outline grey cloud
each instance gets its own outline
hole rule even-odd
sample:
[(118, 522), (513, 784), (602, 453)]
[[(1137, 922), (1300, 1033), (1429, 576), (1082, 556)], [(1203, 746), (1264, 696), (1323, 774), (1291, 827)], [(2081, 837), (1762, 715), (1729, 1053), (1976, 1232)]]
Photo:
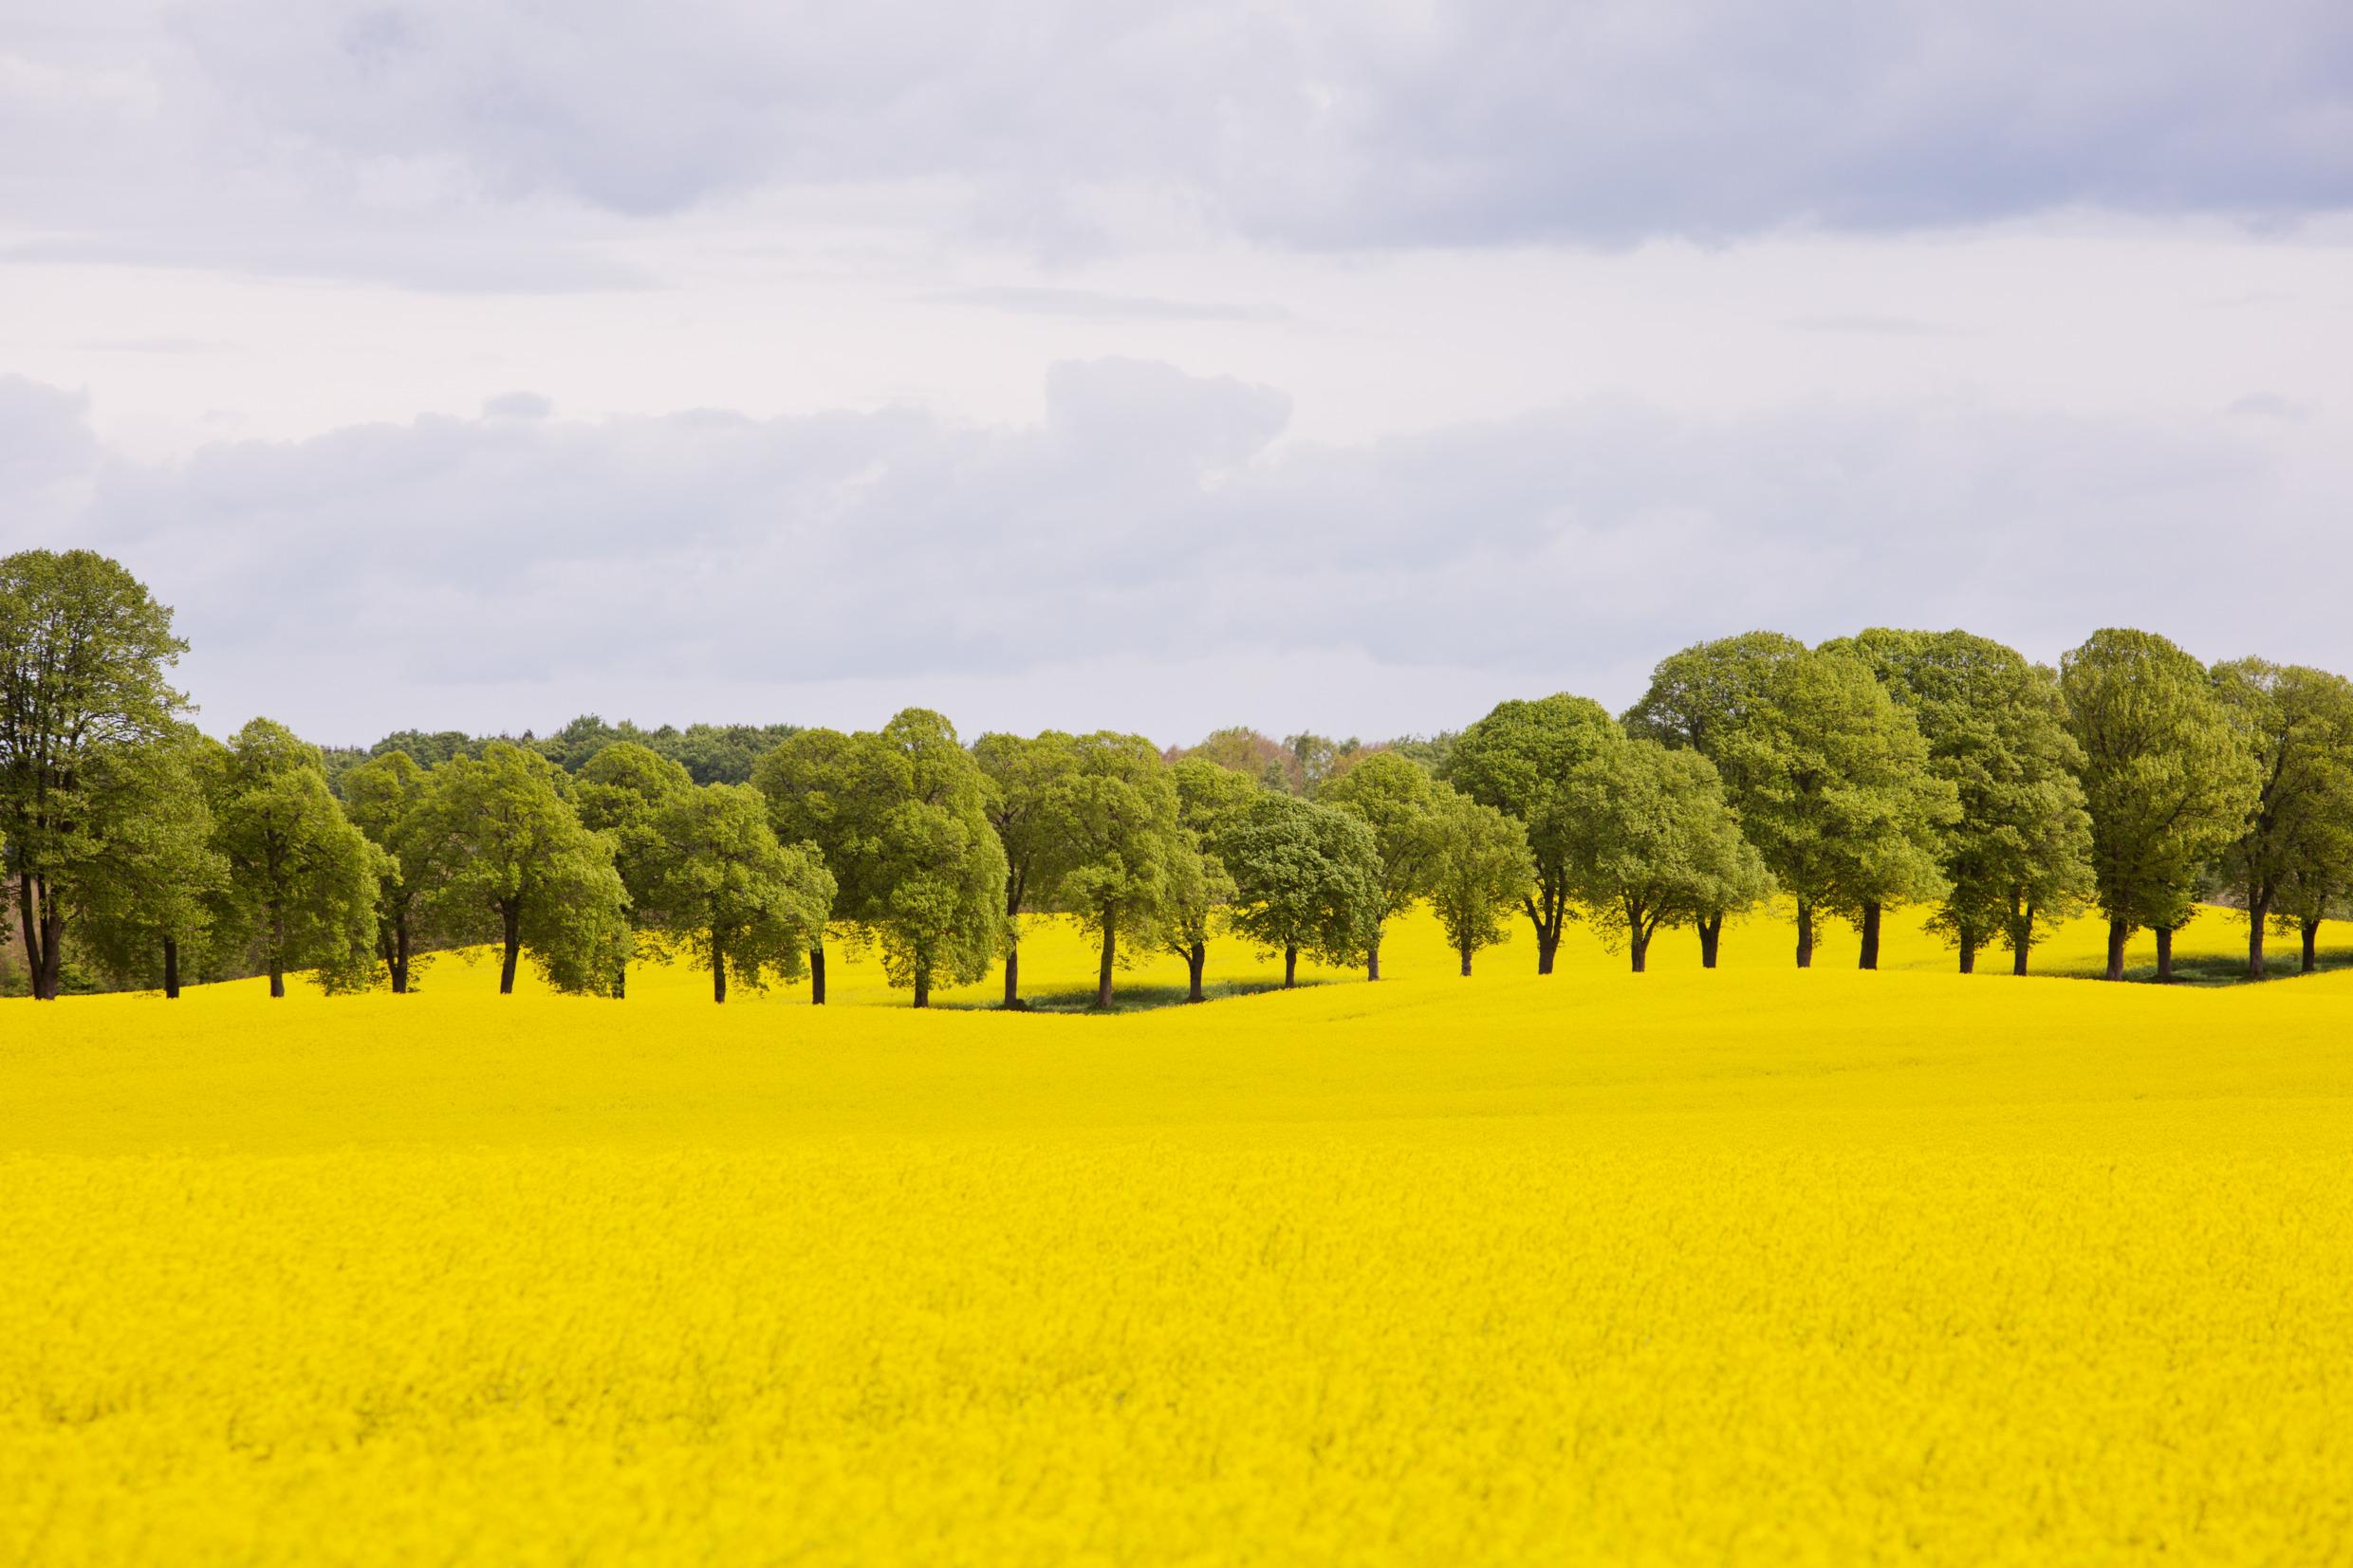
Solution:
[[(1622, 701), (1628, 673), (1691, 638), (1766, 624), (1818, 637), (1869, 623), (1967, 624), (2048, 657), (2104, 622), (2156, 625), (2212, 655), (2250, 651), (2353, 667), (2333, 599), (2353, 560), (2338, 523), (2353, 487), (2341, 455), (2314, 467), (2233, 434), (2233, 424), (2065, 417), (1957, 402), (1806, 405), (1743, 416), (1695, 417), (1607, 401), (1353, 446), (1275, 445), (1288, 403), (1269, 389), (1118, 360), (1056, 367), (1043, 427), (970, 429), (907, 411), (756, 419), (717, 411), (602, 421), (427, 417), (286, 443), (220, 444), (167, 466), (110, 459), (78, 430), (75, 399), (20, 382), (0, 383), (0, 484), (51, 488), (69, 468), (83, 500), (39, 527), (0, 503), (0, 545), (86, 544), (117, 553), (177, 607), (195, 650), (187, 679), (223, 723), (263, 707), (354, 732), (407, 722), (449, 690), (533, 691), (542, 706), (507, 723), (602, 705), (612, 691), (745, 689), (890, 679), (1016, 683), (1033, 706), (1096, 665), (1174, 669), (1185, 661), (1362, 657), (1373, 669), (1462, 671), (1458, 721), (1512, 691), (1559, 685)], [(2217, 517), (2270, 542), (2262, 562), (2212, 548)], [(1159, 729), (1175, 696), (1143, 684), (1126, 722)], [(2282, 581), (2269, 563), (2289, 557), (2308, 568)]]
[[(0, 143), (59, 150), (0, 171), (0, 195), (20, 222), (48, 231), (17, 255), (352, 272), (442, 287), (618, 286), (639, 281), (592, 241), (558, 233), (568, 212), (644, 220), (744, 193), (897, 190), (902, 227), (986, 231), (1050, 251), (1206, 230), (1283, 245), (1348, 249), (1561, 241), (1617, 245), (1664, 233), (1723, 239), (1795, 225), (1873, 230), (1967, 225), (2057, 210), (2228, 215), (2270, 223), (2353, 206), (2353, 9), (2335, 0), (2129, 8), (2096, 0), (1800, 0), (1762, 7), (1732, 0), (1482, 0), (1421, 9), (1320, 0), (1299, 7), (1012, 0), (979, 5), (745, 3), (679, 9), (649, 0), (326, 0), (304, 6), (206, 0), (156, 24), (140, 7), (108, 11), (67, 57), (33, 38), (16, 92), (0, 81)], [(1048, 292), (998, 308), (1110, 309)]]

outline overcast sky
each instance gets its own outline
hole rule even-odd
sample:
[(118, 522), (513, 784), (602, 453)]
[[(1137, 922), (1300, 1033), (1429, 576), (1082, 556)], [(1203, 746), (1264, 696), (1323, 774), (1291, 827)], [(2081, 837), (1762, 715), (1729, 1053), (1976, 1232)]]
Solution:
[(0, 0), (0, 547), (90, 545), (119, 557), (179, 612), (186, 684), (216, 731), (265, 711), (331, 743), (408, 727), (544, 730), (573, 715), (873, 725), (908, 702), (941, 708), (963, 729), (1118, 726), (1181, 742), (1224, 722), (1376, 736), (1459, 726), (1503, 697), (1573, 689), (1621, 707), (1659, 656), (1693, 639), (1769, 625), (1813, 639), (1873, 624), (1969, 626), (2050, 659), (2100, 624), (2145, 624), (2210, 658), (2253, 653), (2353, 670), (2353, 7), (2341, 0), (1604, 0), (744, 3)]

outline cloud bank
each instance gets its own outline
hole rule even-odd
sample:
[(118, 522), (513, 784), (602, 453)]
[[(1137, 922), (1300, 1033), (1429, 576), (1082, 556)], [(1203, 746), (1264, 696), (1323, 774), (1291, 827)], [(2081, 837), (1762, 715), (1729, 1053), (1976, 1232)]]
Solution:
[(1963, 226), (2071, 209), (2283, 221), (2353, 206), (2353, 10), (2335, 0), (2121, 7), (2103, 0), (1792, 0), (1766, 7), (1732, 0), (1321, 1), (1271, 8), (1216, 0), (1103, 6), (1067, 0), (697, 6), (691, 26), (657, 0), (324, 0), (293, 8), (253, 0), (95, 0), (77, 27), (25, 32), (0, 54), (0, 138), (46, 151), (0, 174), (23, 255), (48, 259), (176, 256), (195, 265), (402, 274), (429, 286), (614, 286), (637, 275), (595, 248), (600, 217), (637, 220), (764, 195), (835, 206), (863, 222), (988, 234), (1047, 250), (1112, 247), (1208, 232), (1284, 247), (1380, 249), (1564, 241), (1617, 246), (1664, 234), (1721, 240), (1798, 224), (1861, 231)]
[[(196, 650), (187, 673), (215, 729), (263, 710), (346, 740), (409, 723), (543, 726), (655, 691), (668, 710), (639, 717), (874, 721), (884, 712), (841, 711), (842, 692), (960, 695), (965, 725), (1118, 720), (1173, 741), (1232, 717), (1385, 732), (1465, 722), (1502, 697), (1567, 687), (1622, 703), (1656, 658), (1691, 639), (1769, 624), (1813, 638), (1873, 623), (1971, 626), (2050, 657), (2103, 621), (2149, 624), (2213, 658), (2251, 651), (2353, 665), (2336, 588), (2353, 568), (2346, 471), (2262, 443), (2275, 423), (2216, 416), (2195, 426), (2017, 414), (1965, 400), (1800, 407), (1715, 418), (1603, 400), (1354, 446), (1282, 441), (1289, 402), (1277, 390), (1120, 359), (1055, 366), (1042, 425), (966, 427), (907, 411), (754, 419), (722, 410), (578, 422), (528, 394), (495, 399), (482, 415), (343, 429), (300, 442), (214, 445), (174, 464), (129, 463), (90, 440), (76, 399), (20, 380), (0, 387), (0, 548), (71, 540), (117, 554), (173, 604)], [(1112, 715), (1075, 711), (1089, 671), (1131, 670)], [(1303, 673), (1315, 689), (1199, 689), (1237, 668)]]

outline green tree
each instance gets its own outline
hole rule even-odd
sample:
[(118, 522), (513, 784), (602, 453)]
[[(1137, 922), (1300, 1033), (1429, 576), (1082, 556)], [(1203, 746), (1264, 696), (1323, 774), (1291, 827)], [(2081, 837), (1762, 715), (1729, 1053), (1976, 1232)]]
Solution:
[[(860, 936), (872, 931), (880, 917), (882, 896), (880, 880), (884, 818), (900, 786), (900, 770), (875, 735), (809, 728), (791, 735), (766, 753), (754, 766), (752, 783), (769, 802), (771, 827), (780, 842), (813, 842), (837, 884), (832, 919)], [(824, 1005), (826, 998), (825, 947), (821, 932), (809, 953), (812, 1005)]]
[(274, 999), (285, 996), (285, 973), (289, 968), (308, 969), (324, 990), (361, 989), (372, 979), (376, 957), (378, 892), (388, 859), (346, 817), (328, 788), (320, 752), (276, 723), (257, 717), (232, 737), (214, 815), (216, 846), (227, 861), (229, 880), (225, 908), (231, 925), (256, 951)]
[(1367, 979), (1379, 981), (1381, 936), (1387, 921), (1430, 894), (1437, 870), (1437, 802), (1442, 788), (1424, 766), (1386, 750), (1371, 752), (1322, 784), (1317, 799), (1360, 818), (1375, 834), (1380, 860), (1381, 902), (1367, 952)]
[(429, 959), (415, 952), (421, 926), (420, 912), (427, 908), (438, 875), (430, 773), (403, 750), (395, 749), (346, 769), (341, 784), (347, 816), (386, 857), (378, 895), (377, 924), (379, 955), (385, 967), (393, 994), (405, 994)]
[(65, 888), (78, 942), (119, 985), (160, 985), (167, 999), (178, 997), (185, 961), (200, 952), (212, 932), (215, 902), (228, 887), (228, 863), (213, 843), (214, 825), (208, 796), (225, 766), (226, 749), (184, 723), (156, 741), (110, 748), (95, 754), (84, 776), (92, 821), (112, 824), (112, 830), (88, 841)]
[(2285, 893), (2308, 905), (2308, 888), (2331, 883), (2344, 861), (2346, 824), (2353, 821), (2353, 683), (2331, 673), (2248, 658), (2217, 665), (2213, 672), (2214, 690), (2256, 767), (2257, 792), (2242, 832), (2221, 856), (2221, 876), (2242, 898), (2249, 921), (2249, 977), (2265, 979), (2265, 934)]
[(1177, 798), (1178, 835), (1171, 858), (1168, 895), (1159, 932), (1163, 946), (1189, 964), (1189, 1003), (1203, 1001), (1207, 945), (1221, 915), (1232, 903), (1236, 889), (1215, 845), (1228, 825), (1240, 817), (1262, 789), (1254, 777), (1190, 755), (1176, 761), (1168, 771)]
[(1564, 693), (1533, 701), (1507, 700), (1463, 731), (1447, 753), (1443, 776), (1462, 792), (1520, 821), (1536, 868), (1532, 886), (1524, 892), (1522, 906), (1536, 933), (1538, 974), (1551, 974), (1562, 933), (1574, 912), (1569, 895), (1567, 859), (1577, 827), (1563, 799), (1566, 782), (1576, 767), (1621, 733), (1607, 712), (1591, 700)]
[(1297, 957), (1303, 950), (1320, 961), (1339, 966), (1362, 961), (1374, 937), (1381, 902), (1380, 854), (1373, 832), (1358, 818), (1328, 805), (1269, 791), (1261, 794), (1220, 834), (1216, 851), (1236, 887), (1232, 927), (1266, 949), (1284, 952), (1286, 989), (1295, 986)]
[(628, 898), (632, 941), (625, 945), (613, 980), (615, 997), (625, 996), (629, 962), (644, 934), (668, 928), (660, 903), (661, 885), (670, 854), (659, 821), (665, 809), (691, 794), (695, 784), (684, 766), (634, 741), (619, 741), (597, 748), (579, 768), (572, 802), (584, 827), (605, 836), (613, 844), (615, 867)]
[(886, 766), (890, 785), (880, 811), (874, 860), (861, 879), (869, 891), (869, 913), (889, 983), (912, 988), (915, 1006), (926, 1006), (935, 983), (971, 984), (980, 978), (1002, 949), (1005, 853), (988, 818), (989, 782), (945, 718), (927, 710), (908, 709), (888, 722), (873, 742)]
[(172, 634), (172, 613), (118, 563), (94, 552), (29, 550), (0, 558), (0, 869), (10, 882), (35, 998), (54, 999), (58, 993), (70, 899), (59, 883), (74, 857), (102, 854), (109, 838), (134, 824), (92, 815), (100, 802), (87, 791), (85, 774), (100, 754), (162, 740), (186, 701), (164, 678), (186, 646)]
[[(1759, 850), (1767, 869), (1796, 903), (1798, 967), (1810, 967), (1818, 913), (1836, 913), (1853, 921), (1861, 933), (1860, 968), (1877, 968), (1881, 912), (1887, 903), (1935, 896), (1942, 888), (1936, 862), (1941, 832), (1959, 811), (1952, 784), (1929, 772), (1927, 745), (1911, 716), (1897, 706), (1862, 659), (1842, 650), (1816, 651), (1773, 633), (1754, 633), (1688, 648), (1661, 662), (1644, 697), (1626, 717), (1630, 734), (1695, 750), (1714, 764), (1746, 836)], [(1712, 956), (1724, 911), (1699, 919), (1704, 956)]]
[(1462, 977), (1470, 977), (1474, 951), (1504, 940), (1504, 919), (1521, 906), (1537, 873), (1519, 821), (1443, 785), (1436, 796), (1433, 825), (1434, 873), (1429, 895), (1433, 912), (1460, 960)]
[(2082, 910), (2091, 894), (2089, 819), (2079, 780), (2084, 755), (2069, 732), (2055, 672), (2030, 663), (2006, 645), (1958, 631), (1936, 633), (1875, 629), (1826, 646), (1851, 652), (1867, 663), (1893, 698), (1914, 717), (1929, 747), (1928, 768), (1955, 787), (1960, 816), (1943, 832), (1938, 864), (1947, 888), (1928, 925), (1955, 945), (1961, 973), (1973, 972), (1977, 950), (1998, 937), (2011, 948), (2013, 973), (2026, 974), (2029, 950), (2045, 931)]
[(1152, 940), (1168, 903), (1169, 858), (1179, 839), (1177, 794), (1157, 748), (1143, 737), (1104, 731), (1070, 738), (1070, 766), (1053, 789), (1049, 811), (1061, 840), (1063, 860), (1058, 884), (1059, 902), (1101, 940), (1097, 1007), (1108, 1008), (1112, 1003), (1115, 966), (1122, 938), (1132, 946)]
[(2091, 820), (2092, 861), (2099, 905), (2110, 923), (2106, 978), (2121, 980), (2126, 938), (2141, 925), (2158, 931), (2159, 979), (2171, 979), (2171, 933), (2194, 910), (2199, 877), (2211, 860), (2239, 836), (2260, 790), (2251, 748), (2200, 663), (2160, 636), (2131, 630), (2103, 629), (2063, 657), (2060, 679), (2071, 730), (2084, 754), (2084, 786)]
[(612, 841), (584, 827), (567, 798), (568, 780), (546, 758), (510, 742), (493, 741), (477, 757), (456, 757), (432, 771), (435, 872), (433, 903), (436, 924), (462, 939), (497, 942), (501, 948), (500, 994), (511, 994), (520, 956), (528, 952), (544, 978), (558, 990), (609, 995), (628, 945), (627, 896), (615, 866)]
[(714, 1003), (725, 1003), (730, 982), (758, 992), (773, 980), (795, 981), (804, 973), (804, 954), (828, 918), (835, 887), (812, 845), (781, 845), (769, 825), (766, 797), (749, 785), (709, 784), (667, 796), (654, 820), (659, 841), (651, 903), (664, 931), (711, 972)]
[(1757, 850), (1746, 840), (1725, 797), (1714, 766), (1694, 750), (1636, 738), (1611, 742), (1578, 766), (1567, 783), (1565, 799), (1573, 831), (1566, 863), (1570, 895), (1612, 949), (1624, 945), (1634, 972), (1643, 972), (1650, 941), (1661, 924), (1692, 924), (1751, 906), (1769, 895), (1772, 883)]
[(1051, 906), (1067, 847), (1067, 835), (1056, 813), (1056, 792), (1069, 774), (1075, 759), (1071, 735), (1047, 730), (1032, 738), (1007, 733), (983, 734), (973, 747), (975, 760), (992, 786), (988, 814), (1006, 856), (1004, 1006), (1020, 1009), (1019, 980), (1020, 920), (1025, 911)]

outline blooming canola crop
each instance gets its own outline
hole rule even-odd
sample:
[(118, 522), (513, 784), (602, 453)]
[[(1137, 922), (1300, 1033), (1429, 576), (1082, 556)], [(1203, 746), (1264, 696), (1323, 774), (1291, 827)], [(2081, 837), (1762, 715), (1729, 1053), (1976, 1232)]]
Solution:
[[(1669, 933), (1642, 977), (1589, 946), (1540, 980), (1526, 950), (1487, 951), (1467, 982), (1424, 921), (1393, 932), (1378, 986), (1325, 972), (1303, 989), (1104, 1017), (907, 1008), (864, 963), (838, 959), (834, 1006), (808, 1008), (805, 988), (714, 1006), (693, 973), (649, 970), (622, 1003), (495, 994), (491, 970), (444, 957), (414, 996), (269, 1000), (250, 985), (0, 1008), (0, 1561), (34, 1563), (1229, 1563), (2334, 1561), (2353, 1555), (2353, 973), (2220, 991), (1954, 974), (1934, 941), (1907, 929), (1870, 975), (1834, 943), (1802, 974), (1770, 920), (1735, 932), (1710, 973)], [(1033, 993), (1092, 991), (1088, 944), (1047, 922), (1023, 949)], [(2241, 927), (2212, 911), (2183, 939), (2220, 952)], [(1211, 972), (1256, 984), (1272, 966), (1233, 948)], [(1175, 961), (1121, 977), (1139, 996), (1183, 975)], [(2063, 968), (2098, 950), (2085, 927), (2049, 955)]]

